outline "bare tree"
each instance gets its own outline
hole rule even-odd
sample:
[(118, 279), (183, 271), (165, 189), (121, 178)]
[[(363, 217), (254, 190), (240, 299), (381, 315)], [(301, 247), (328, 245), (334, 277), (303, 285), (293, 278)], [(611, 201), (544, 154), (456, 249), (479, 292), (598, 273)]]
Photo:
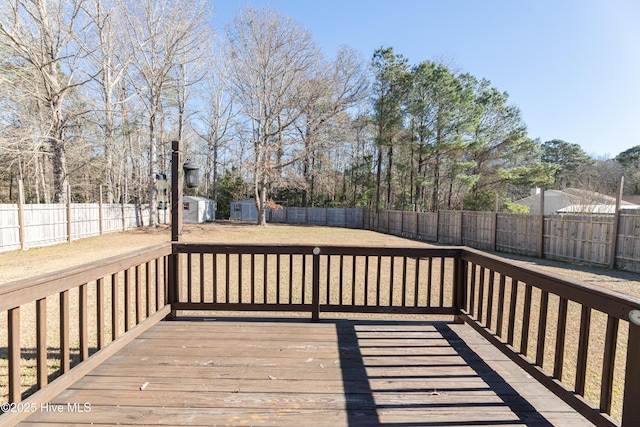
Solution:
[(176, 59), (197, 55), (199, 31), (205, 21), (205, 0), (191, 0), (178, 2), (173, 0), (146, 0), (130, 3), (127, 15), (127, 26), (129, 39), (132, 49), (135, 49), (135, 58), (129, 71), (131, 80), (145, 106), (149, 128), (149, 144), (148, 155), (149, 171), (148, 176), (149, 180), (150, 226), (157, 226), (157, 195), (156, 176), (159, 171), (158, 162), (158, 145), (165, 142), (158, 137), (162, 129), (162, 103), (170, 73), (178, 64)]
[(113, 203), (115, 198), (115, 190), (119, 174), (117, 165), (119, 154), (124, 152), (124, 145), (118, 146), (116, 131), (117, 127), (116, 123), (118, 103), (127, 102), (127, 98), (122, 99), (118, 94), (121, 84), (131, 60), (131, 49), (128, 49), (121, 36), (125, 29), (124, 25), (126, 8), (123, 2), (119, 0), (89, 0), (85, 7), (89, 18), (92, 22), (91, 40), (86, 48), (88, 55), (84, 68), (95, 76), (94, 80), (97, 94), (92, 98), (96, 105), (94, 113), (98, 127), (101, 131), (104, 148), (104, 165), (106, 185), (106, 195), (107, 203)]
[(196, 116), (199, 126), (195, 127), (198, 135), (204, 142), (201, 152), (205, 159), (205, 169), (204, 190), (206, 194), (217, 201), (218, 169), (222, 149), (230, 140), (235, 117), (232, 100), (229, 94), (225, 89), (228, 77), (224, 55), (217, 54), (214, 45), (210, 45), (206, 58), (205, 64), (208, 71), (202, 85), (202, 106)]
[(309, 32), (294, 21), (283, 17), (271, 8), (259, 10), (249, 7), (240, 12), (227, 32), (228, 44), (227, 55), (230, 59), (230, 88), (242, 111), (249, 121), (250, 135), (247, 139), (253, 144), (253, 186), (259, 225), (266, 225), (266, 208), (268, 187), (275, 171), (300, 158), (299, 151), (286, 157), (278, 154), (284, 144), (291, 145), (300, 142), (295, 140), (285, 140), (285, 133), (299, 116), (300, 110), (295, 108), (295, 103), (314, 70), (319, 58), (319, 52)]
[(84, 57), (76, 40), (84, 36), (86, 29), (82, 10), (83, 0), (62, 0), (55, 2), (44, 0), (13, 0), (0, 3), (0, 43), (8, 47), (23, 61), (24, 65), (30, 67), (34, 76), (38, 79), (39, 90), (31, 94), (47, 110), (46, 121), (48, 128), (43, 136), (50, 149), (53, 168), (53, 186), (54, 202), (66, 202), (66, 188), (68, 184), (67, 149), (67, 127), (74, 116), (82, 113), (76, 111), (71, 114), (65, 105), (72, 90), (87, 82), (75, 80), (80, 63)]
[(294, 124), (304, 145), (302, 164), (305, 183), (302, 193), (302, 206), (307, 207), (309, 194), (313, 197), (316, 180), (316, 172), (323, 170), (332, 170), (332, 168), (320, 169), (321, 159), (329, 154), (348, 138), (350, 120), (345, 120), (344, 113), (349, 109), (364, 101), (367, 95), (367, 82), (364, 62), (356, 52), (346, 47), (340, 49), (335, 59), (319, 70), (306, 84), (297, 104), (301, 114)]

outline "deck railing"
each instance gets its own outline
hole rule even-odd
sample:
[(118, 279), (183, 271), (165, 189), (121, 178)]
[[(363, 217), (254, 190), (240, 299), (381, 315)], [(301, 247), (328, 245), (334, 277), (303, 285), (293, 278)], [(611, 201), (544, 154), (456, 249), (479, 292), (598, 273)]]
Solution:
[[(0, 420), (9, 423), (22, 418), (40, 407), (35, 401), (45, 402), (54, 396), (138, 335), (152, 324), (164, 318), (170, 311), (167, 301), (168, 273), (171, 245), (167, 243), (119, 256), (29, 279), (21, 280), (0, 286), (0, 313), (7, 313), (0, 320), (0, 402), (8, 403)], [(26, 398), (39, 390), (38, 397)], [(58, 377), (63, 381), (55, 381), (46, 387), (50, 381)]]
[[(105, 359), (155, 322), (167, 316), (222, 311), (307, 312), (316, 320), (324, 313), (366, 313), (428, 315), (449, 315), (472, 326), (512, 360), (598, 426), (635, 425), (640, 417), (640, 327), (629, 320), (640, 308), (640, 299), (543, 272), (465, 247), (407, 248), (218, 245), (177, 243), (157, 246), (141, 252), (31, 280), (22, 281), (0, 287), (0, 311), (6, 311), (8, 391), (4, 399), (16, 403), (31, 392), (20, 388), (20, 380), (25, 374), (19, 362), (26, 345), (20, 341), (20, 307), (35, 306), (37, 390), (47, 384), (48, 334), (53, 328), (47, 328), (47, 300), (55, 298), (60, 303), (54, 314), (59, 316), (60, 366), (57, 373), (72, 381), (83, 375), (83, 371)], [(69, 292), (75, 288), (78, 301), (78, 332), (72, 331), (69, 322)], [(58, 379), (26, 401), (54, 396), (65, 384)], [(83, 362), (69, 372), (70, 349), (76, 349), (76, 359)], [(78, 336), (78, 346), (70, 345), (70, 336)], [(99, 350), (111, 339), (110, 352)]]

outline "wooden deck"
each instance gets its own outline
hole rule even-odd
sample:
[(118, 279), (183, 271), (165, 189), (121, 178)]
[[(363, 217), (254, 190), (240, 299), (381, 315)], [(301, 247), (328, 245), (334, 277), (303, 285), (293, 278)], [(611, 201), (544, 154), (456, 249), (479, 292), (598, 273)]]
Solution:
[(245, 318), (219, 318), (212, 319), (161, 321), (50, 402), (50, 410), (39, 410), (21, 424), (26, 426), (98, 424), (102, 426), (122, 424), (143, 425), (180, 425), (201, 426), (224, 425), (367, 426), (376, 425), (425, 426), (579, 426), (592, 425), (503, 355), (469, 326), (444, 322), (367, 320), (324, 320), (313, 324), (306, 319), (292, 320)]

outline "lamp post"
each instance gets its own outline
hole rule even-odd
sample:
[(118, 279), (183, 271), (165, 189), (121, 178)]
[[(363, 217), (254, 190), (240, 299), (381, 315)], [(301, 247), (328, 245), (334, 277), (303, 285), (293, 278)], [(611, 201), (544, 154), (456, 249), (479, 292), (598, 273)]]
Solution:
[[(171, 182), (172, 199), (171, 202), (171, 242), (181, 242), (183, 226), (183, 205), (182, 201), (183, 183), (183, 171), (188, 188), (197, 187), (198, 183), (198, 167), (192, 163), (182, 164), (182, 141), (172, 141)], [(168, 289), (167, 302), (171, 304), (180, 301), (180, 269), (179, 254), (172, 250), (169, 265), (169, 285)], [(176, 314), (176, 310), (172, 310), (168, 318), (175, 318)]]
[[(183, 185), (183, 181), (186, 181), (187, 188), (194, 188), (198, 186), (198, 173), (199, 167), (191, 162), (182, 163), (182, 141), (172, 141), (172, 154), (171, 171), (172, 189), (171, 218), (171, 242), (180, 242), (183, 228), (183, 205), (182, 201)], [(184, 171), (184, 180), (182, 180)]]

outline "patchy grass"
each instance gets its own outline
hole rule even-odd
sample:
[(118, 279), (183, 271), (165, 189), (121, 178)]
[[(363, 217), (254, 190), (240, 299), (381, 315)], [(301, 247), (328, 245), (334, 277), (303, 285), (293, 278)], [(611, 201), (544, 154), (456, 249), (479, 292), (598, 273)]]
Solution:
[[(133, 251), (170, 240), (170, 231), (166, 226), (155, 229), (138, 229), (123, 233), (111, 234), (48, 247), (0, 254), (0, 284), (39, 275)], [(293, 244), (371, 246), (429, 247), (428, 244), (368, 231), (325, 227), (271, 225), (264, 228), (240, 223), (216, 223), (184, 226), (183, 242), (197, 242), (255, 244)], [(513, 256), (508, 256), (516, 262), (640, 297), (640, 275), (626, 272), (566, 264), (558, 262)], [(21, 308), (21, 344), (23, 352), (23, 391), (31, 392), (35, 383), (35, 303)], [(50, 378), (54, 378), (59, 368), (59, 332), (57, 328), (59, 320), (59, 295), (47, 297), (47, 312)], [(563, 379), (568, 385), (574, 382), (580, 310), (570, 303)], [(618, 420), (621, 413), (624, 366), (622, 362), (626, 348), (626, 328), (621, 328), (617, 351), (618, 355), (614, 388), (613, 414)], [(7, 342), (6, 311), (0, 314), (0, 403), (7, 398), (7, 367), (6, 354)], [(586, 398), (594, 403), (598, 403), (602, 360), (590, 357), (588, 368)], [(557, 298), (551, 297), (549, 306), (545, 368), (549, 370), (554, 356), (555, 327), (558, 303)], [(602, 354), (606, 317), (602, 313), (594, 313), (591, 324), (590, 354)], [(70, 291), (71, 356), (77, 361), (78, 290)], [(535, 357), (540, 292), (533, 290), (531, 328), (528, 346), (530, 357)], [(95, 319), (95, 286), (89, 286), (89, 319)], [(96, 325), (90, 325), (90, 347), (96, 348)], [(105, 324), (110, 325), (110, 298), (105, 298)], [(389, 283), (389, 263), (383, 263), (382, 283)], [(514, 346), (519, 347), (521, 325), (517, 322)], [(377, 264), (372, 263), (369, 273), (370, 281), (374, 280)], [(105, 295), (110, 295), (112, 286), (108, 277), (105, 284)], [(275, 274), (273, 260), (269, 260), (269, 278)], [(288, 301), (288, 289), (283, 288), (281, 295), (283, 302)], [(522, 287), (518, 296), (519, 307), (524, 306)], [(359, 264), (357, 274), (360, 278), (365, 274), (363, 266)], [(212, 291), (208, 288), (204, 299), (212, 300)], [(194, 282), (194, 299), (199, 299), (198, 288)], [(243, 277), (249, 277), (246, 264), (243, 268)], [(331, 271), (333, 276), (337, 275), (338, 268), (336, 264)], [(266, 297), (271, 303), (277, 295), (270, 294)], [(510, 290), (508, 286), (505, 300), (508, 304)], [(498, 305), (496, 284), (494, 307)], [(335, 303), (336, 294), (332, 294), (331, 302)], [(345, 290), (345, 299), (350, 297), (349, 291)], [(106, 330), (108, 344), (111, 332)], [(365, 297), (359, 289), (360, 301)], [(400, 268), (396, 268), (395, 275), (399, 274)], [(375, 300), (375, 294), (367, 297)], [(236, 272), (238, 268), (232, 267), (231, 271)], [(447, 275), (452, 274), (447, 266)], [(237, 296), (229, 295), (233, 301)], [(345, 269), (352, 268), (347, 263)]]

